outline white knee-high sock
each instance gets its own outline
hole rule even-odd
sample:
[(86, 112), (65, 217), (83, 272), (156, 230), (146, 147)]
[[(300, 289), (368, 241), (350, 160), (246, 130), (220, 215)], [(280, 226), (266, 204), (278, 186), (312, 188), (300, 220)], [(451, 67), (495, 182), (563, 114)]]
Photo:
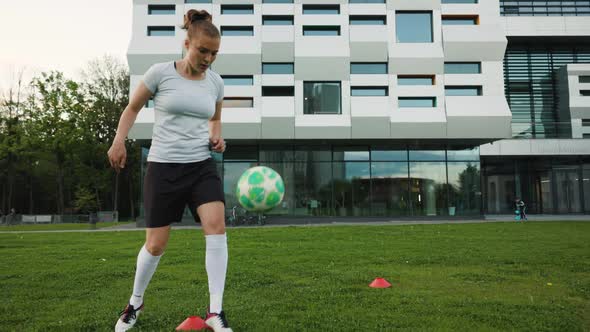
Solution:
[(155, 256), (151, 255), (144, 245), (141, 249), (138, 255), (137, 260), (137, 265), (134, 284), (133, 293), (130, 299), (129, 303), (136, 308), (143, 303), (143, 296), (146, 289), (158, 265), (161, 256)]
[(208, 281), (210, 297), (210, 307), (209, 309), (211, 313), (220, 313), (222, 310), (222, 304), (228, 260), (227, 238), (225, 233), (220, 235), (206, 235), (206, 268), (208, 276)]

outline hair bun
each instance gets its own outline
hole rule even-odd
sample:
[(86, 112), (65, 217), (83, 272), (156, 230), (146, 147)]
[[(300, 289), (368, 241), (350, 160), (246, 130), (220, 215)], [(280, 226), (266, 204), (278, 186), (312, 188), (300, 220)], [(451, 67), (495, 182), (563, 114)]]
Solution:
[(205, 10), (199, 10), (191, 9), (185, 14), (184, 18), (184, 22), (183, 29), (189, 30), (188, 29), (191, 24), (200, 21), (207, 21), (212, 22), (212, 16)]

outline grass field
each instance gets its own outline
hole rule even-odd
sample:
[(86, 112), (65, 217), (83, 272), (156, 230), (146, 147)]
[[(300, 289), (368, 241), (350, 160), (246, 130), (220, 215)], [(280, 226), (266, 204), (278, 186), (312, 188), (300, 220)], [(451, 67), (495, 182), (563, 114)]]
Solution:
[[(36, 224), (22, 225), (0, 226), (0, 231), (17, 231), (22, 232), (27, 231), (31, 231), (72, 230), (85, 230), (93, 228), (89, 223), (63, 223), (61, 224)], [(101, 222), (95, 224), (97, 229), (105, 228), (127, 224), (132, 222)]]
[[(400, 330), (494, 331), (514, 330), (533, 331), (590, 331), (590, 222), (531, 222), (524, 223), (446, 224), (435, 225), (254, 228), (232, 229), (228, 231), (230, 259), (224, 306), (234, 331), (377, 331)], [(143, 232), (99, 232), (95, 233), (26, 233), (0, 234), (0, 331), (112, 331), (118, 313), (125, 305), (131, 291), (136, 256), (144, 238)], [(207, 280), (204, 265), (204, 239), (198, 230), (177, 230), (172, 232), (170, 243), (145, 297), (146, 310), (140, 317), (135, 331), (171, 331), (189, 315), (202, 315), (208, 303)], [(387, 289), (372, 289), (367, 286), (376, 277), (385, 277), (394, 286)]]

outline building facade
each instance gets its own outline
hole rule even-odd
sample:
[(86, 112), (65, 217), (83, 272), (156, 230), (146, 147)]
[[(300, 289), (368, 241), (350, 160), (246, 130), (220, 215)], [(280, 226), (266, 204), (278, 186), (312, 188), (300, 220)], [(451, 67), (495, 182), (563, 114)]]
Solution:
[[(134, 0), (133, 33), (128, 52), (132, 91), (153, 63), (182, 59), (185, 32), (178, 27), (188, 9), (206, 9), (222, 33), (221, 49), (212, 68), (224, 78), (225, 96), (222, 116), (223, 134), (230, 148), (222, 155), (215, 155), (223, 178), (228, 208), (238, 204), (234, 194), (236, 182), (243, 171), (255, 165), (271, 166), (284, 177), (286, 193), (283, 203), (270, 213), (293, 216), (424, 216), (428, 217), (471, 216), (486, 213), (512, 213), (514, 198), (522, 197), (533, 213), (590, 213), (590, 49), (590, 1), (401, 0)], [(139, 115), (129, 136), (144, 142), (143, 156), (145, 162), (154, 121), (153, 101), (149, 102)]]

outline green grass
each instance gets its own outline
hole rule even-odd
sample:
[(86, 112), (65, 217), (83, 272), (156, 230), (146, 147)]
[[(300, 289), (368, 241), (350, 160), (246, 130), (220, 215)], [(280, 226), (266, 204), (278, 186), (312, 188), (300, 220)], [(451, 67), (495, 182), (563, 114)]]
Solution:
[[(31, 231), (49, 231), (56, 230), (54, 231), (65, 230), (81, 230), (92, 229), (90, 223), (63, 223), (61, 224), (38, 224), (22, 225), (0, 226), (0, 231), (16, 231), (20, 232)], [(101, 222), (96, 224), (96, 228), (99, 229), (128, 224), (133, 222)]]
[[(531, 222), (525, 223), (443, 224), (437, 225), (250, 228), (228, 230), (230, 260), (224, 304), (230, 322), (235, 331), (372, 331), (399, 330), (498, 331), (513, 330), (536, 331), (590, 331), (590, 222)], [(0, 331), (112, 331), (118, 313), (126, 303), (131, 291), (137, 253), (144, 239), (144, 232), (99, 232), (95, 233), (26, 233), (0, 234)], [(208, 303), (204, 240), (199, 230), (177, 230), (172, 232), (169, 246), (146, 294), (146, 310), (140, 317), (136, 331), (171, 331), (189, 315), (202, 315)], [(384, 277), (394, 285), (391, 289), (372, 289), (367, 286), (376, 277)]]

